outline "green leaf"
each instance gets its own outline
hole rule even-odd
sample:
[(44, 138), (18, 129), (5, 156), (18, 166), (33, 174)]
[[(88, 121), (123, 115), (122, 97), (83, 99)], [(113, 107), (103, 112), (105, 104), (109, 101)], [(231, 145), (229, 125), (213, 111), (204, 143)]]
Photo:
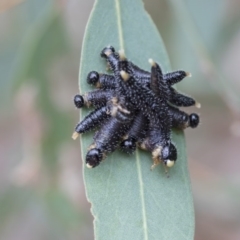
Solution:
[[(28, 14), (31, 13), (37, 16), (32, 19), (32, 23), (25, 32), (18, 52), (16, 55), (16, 60), (12, 78), (15, 85), (13, 95), (23, 83), (28, 84), (32, 84), (37, 87), (38, 93), (37, 99), (38, 103), (38, 110), (47, 121), (49, 126), (48, 131), (43, 134), (42, 145), (41, 147), (44, 161), (48, 166), (52, 173), (56, 171), (56, 167), (60, 145), (64, 142), (71, 130), (67, 128), (71, 126), (69, 116), (57, 108), (52, 96), (53, 88), (53, 79), (50, 75), (51, 69), (57, 58), (64, 55), (68, 50), (68, 42), (66, 36), (65, 30), (60, 12), (56, 7), (54, 0), (46, 0), (42, 1), (37, 0), (25, 2)], [(36, 10), (35, 14), (33, 13), (34, 9)]]
[[(155, 239), (168, 240), (188, 240), (193, 239), (194, 231), (194, 211), (186, 159), (185, 145), (183, 133), (179, 131), (173, 133), (173, 139), (177, 146), (178, 152), (178, 160), (176, 164), (169, 172), (170, 178), (165, 174), (162, 165), (150, 172), (150, 167), (152, 163), (150, 152), (137, 151), (134, 155), (129, 156), (117, 151), (109, 155), (106, 160), (97, 167), (93, 169), (84, 168), (84, 177), (88, 199), (92, 205), (92, 211), (94, 218), (95, 239), (104, 240), (127, 240), (138, 239), (151, 240)], [(170, 64), (163, 43), (153, 23), (144, 9), (142, 1), (138, 0), (97, 0), (95, 4), (86, 29), (82, 51), (79, 80), (81, 92), (83, 93), (92, 89), (86, 83), (87, 73), (93, 70), (105, 72), (106, 64), (99, 56), (101, 49), (110, 44), (117, 49), (124, 48), (126, 54), (129, 59), (144, 69), (150, 69), (147, 59), (151, 58), (160, 63), (165, 72), (170, 70)], [(81, 143), (83, 163), (85, 160), (85, 156), (88, 146), (93, 142), (91, 134), (83, 134)], [(86, 115), (86, 110), (82, 110), (82, 116)]]

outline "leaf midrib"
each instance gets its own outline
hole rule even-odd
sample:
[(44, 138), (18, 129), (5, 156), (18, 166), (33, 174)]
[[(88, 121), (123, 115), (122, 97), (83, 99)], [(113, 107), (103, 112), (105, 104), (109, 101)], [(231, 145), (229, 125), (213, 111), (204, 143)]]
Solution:
[[(140, 195), (140, 199), (142, 207), (142, 216), (143, 222), (142, 220), (143, 228), (143, 232), (144, 240), (148, 240), (148, 235), (147, 231), (148, 227), (147, 225), (146, 210), (145, 200), (144, 193), (144, 184), (142, 174), (141, 164), (139, 156), (139, 152), (140, 151), (136, 150), (136, 164), (137, 168), (136, 168), (138, 176), (139, 186)], [(119, 44), (121, 49), (124, 49), (124, 41), (122, 24), (120, 0), (115, 0), (115, 5), (117, 21)], [(89, 23), (98, 2), (98, 0), (94, 3), (94, 5), (90, 15), (88, 23)], [(79, 77), (81, 76), (82, 68), (82, 64), (83, 60), (81, 56), (80, 64)], [(81, 138), (83, 136), (80, 136), (80, 145), (81, 149), (83, 149), (83, 145), (82, 144), (83, 142)], [(82, 159), (84, 159), (83, 152), (84, 151), (80, 151), (82, 152)], [(96, 222), (96, 217), (93, 212), (91, 213), (94, 215), (95, 220)], [(82, 43), (85, 43), (84, 39)], [(86, 28), (88, 27), (87, 25)], [(79, 87), (81, 90), (80, 86)], [(95, 237), (96, 239), (96, 234)]]
[(147, 231), (148, 227), (147, 226), (146, 209), (145, 203), (144, 190), (144, 186), (142, 174), (140, 158), (139, 157), (139, 152), (140, 151), (136, 150), (136, 161), (137, 169), (139, 184), (140, 192), (140, 196), (142, 208), (143, 227), (144, 239), (144, 240), (148, 240), (148, 236)]
[(120, 1), (119, 0), (115, 0), (116, 14), (117, 18), (117, 22), (118, 30), (119, 38), (120, 48), (123, 49), (124, 49), (124, 46), (123, 31), (121, 17), (120, 5)]
[[(136, 160), (138, 179), (139, 183), (140, 197), (142, 208), (142, 219), (144, 240), (148, 240), (148, 236), (147, 232), (148, 226), (147, 227), (146, 209), (144, 193), (144, 186), (142, 174), (141, 165), (139, 156), (139, 152), (140, 151), (136, 150)], [(119, 40), (120, 48), (124, 50), (124, 41), (122, 24), (121, 17), (120, 5), (120, 1), (119, 0), (115, 0), (116, 13), (117, 19), (118, 32), (119, 36)]]

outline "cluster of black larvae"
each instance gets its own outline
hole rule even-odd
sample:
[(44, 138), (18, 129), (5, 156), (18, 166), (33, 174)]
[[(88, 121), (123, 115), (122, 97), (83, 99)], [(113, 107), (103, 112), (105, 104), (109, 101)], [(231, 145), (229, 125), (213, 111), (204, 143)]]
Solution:
[(148, 61), (151, 65), (151, 73), (141, 69), (126, 59), (123, 51), (115, 52), (114, 47), (108, 46), (102, 50), (101, 57), (105, 58), (108, 66), (113, 73), (112, 75), (98, 73), (93, 71), (88, 74), (87, 81), (90, 85), (93, 85), (98, 89), (81, 95), (75, 95), (74, 100), (75, 105), (78, 109), (84, 106), (96, 108), (79, 123), (78, 123), (73, 134), (72, 138), (76, 139), (78, 135), (99, 127), (93, 138), (94, 142), (89, 148), (86, 157), (86, 163), (89, 168), (96, 167), (102, 160), (106, 158), (107, 154), (116, 150), (119, 146), (125, 153), (133, 153), (137, 147), (151, 152), (153, 160), (153, 167), (162, 162), (168, 167), (172, 167), (177, 159), (177, 149), (171, 141), (171, 128), (184, 129), (188, 127), (194, 128), (198, 126), (199, 122), (199, 116), (194, 113), (189, 115), (176, 107), (201, 106), (194, 99), (177, 92), (172, 86), (191, 74), (184, 71), (179, 71), (163, 74), (160, 66), (151, 59)]

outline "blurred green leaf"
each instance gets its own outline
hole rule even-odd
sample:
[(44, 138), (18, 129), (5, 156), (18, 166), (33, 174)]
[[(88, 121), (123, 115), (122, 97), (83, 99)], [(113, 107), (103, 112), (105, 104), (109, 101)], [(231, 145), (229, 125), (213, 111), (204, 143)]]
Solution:
[(71, 230), (81, 227), (78, 225), (83, 223), (84, 218), (83, 214), (79, 211), (78, 212), (72, 203), (66, 196), (66, 195), (62, 193), (56, 189), (50, 189), (50, 190), (45, 196), (44, 201), (47, 209), (47, 213), (50, 215), (53, 220), (54, 218), (54, 222), (58, 222), (62, 229), (66, 230), (67, 229), (73, 229)]
[(192, 46), (198, 57), (197, 58), (201, 67), (205, 74), (208, 80), (208, 82), (211, 86), (219, 95), (233, 114), (238, 115), (240, 114), (239, 108), (240, 100), (238, 93), (231, 82), (232, 81), (228, 81), (228, 77), (223, 73), (221, 67), (218, 66), (214, 60), (211, 53), (207, 47), (199, 31), (194, 22), (191, 18), (187, 7), (183, 0), (169, 0), (168, 2), (174, 12), (177, 19), (178, 23), (180, 23), (182, 29), (188, 37), (189, 41)]
[(230, 16), (228, 15), (225, 17), (226, 19), (222, 24), (220, 29), (219, 30), (214, 39), (218, 44), (215, 44), (212, 51), (213, 51), (215, 59), (218, 60), (219, 60), (219, 56), (221, 56), (226, 49), (232, 44), (232, 40), (239, 34), (240, 24), (240, 15), (238, 14), (233, 14)]
[[(47, 1), (40, 10), (36, 19), (26, 32), (26, 33), (20, 46), (15, 65), (14, 73), (15, 91), (24, 83), (28, 83), (30, 82), (37, 86), (38, 92), (38, 101), (39, 109), (44, 117), (48, 125), (47, 131), (43, 134), (44, 138), (42, 142), (42, 148), (45, 162), (50, 167), (52, 171), (56, 171), (55, 165), (58, 157), (58, 153), (62, 142), (69, 137), (69, 132), (71, 132), (70, 126), (71, 126), (69, 117), (65, 113), (60, 111), (56, 107), (51, 95), (54, 90), (53, 85), (51, 81), (49, 71), (50, 73), (54, 62), (57, 58), (67, 52), (68, 46), (65, 31), (59, 10), (56, 8), (55, 1)], [(28, 9), (31, 11), (32, 7)]]
[(27, 189), (21, 189), (13, 187), (10, 187), (1, 193), (0, 200), (0, 230), (2, 230), (6, 225), (11, 217), (13, 217), (20, 212), (27, 206), (29, 205), (33, 198), (33, 193), (31, 190)]
[(15, 6), (16, 5), (21, 3), (22, 2), (24, 1), (22, 0), (2, 0), (0, 3), (0, 12), (5, 11)]
[[(96, 168), (91, 170), (84, 167), (84, 177), (88, 199), (92, 204), (92, 212), (95, 218), (94, 225), (96, 239), (104, 240), (113, 239), (135, 239), (188, 240), (193, 239), (194, 231), (194, 217), (193, 204), (187, 167), (184, 137), (182, 132), (174, 132), (172, 137), (178, 148), (178, 160), (176, 165), (170, 172), (170, 179), (165, 175), (162, 167), (158, 167), (153, 171), (149, 171), (152, 163), (151, 154), (140, 151), (131, 156), (116, 152), (112, 154)], [(91, 70), (104, 71), (106, 67), (105, 62), (98, 56), (103, 47), (110, 44), (118, 49), (123, 47), (129, 59), (144, 69), (151, 69), (147, 62), (150, 57), (159, 62), (165, 71), (170, 71), (169, 61), (162, 41), (153, 23), (144, 9), (142, 1), (138, 0), (129, 1), (125, 0), (97, 0), (87, 26), (82, 51), (79, 80), (80, 87), (82, 93), (91, 90), (86, 83), (86, 76)], [(85, 134), (81, 142), (83, 162), (88, 146), (92, 141), (92, 134)], [(87, 112), (83, 110), (83, 116)]]

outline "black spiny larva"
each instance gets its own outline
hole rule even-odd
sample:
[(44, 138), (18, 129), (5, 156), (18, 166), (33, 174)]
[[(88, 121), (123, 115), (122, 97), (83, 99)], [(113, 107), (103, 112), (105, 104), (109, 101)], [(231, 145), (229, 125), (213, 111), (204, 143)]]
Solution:
[(183, 130), (188, 127), (194, 128), (198, 126), (199, 121), (199, 117), (195, 112), (189, 115), (183, 111), (179, 110), (178, 107), (184, 107), (193, 106), (200, 107), (200, 104), (192, 98), (179, 93), (171, 86), (181, 81), (190, 74), (181, 70), (163, 74), (162, 70), (159, 65), (150, 59), (151, 68), (150, 72), (144, 70), (127, 60), (123, 50), (116, 52), (112, 46), (108, 46), (103, 49), (100, 55), (107, 61), (107, 65), (114, 74), (107, 74), (91, 71), (87, 77), (87, 83), (96, 87), (98, 90), (91, 91), (83, 95), (75, 95), (74, 100), (75, 105), (78, 109), (84, 106), (96, 108), (90, 113), (77, 125), (73, 134), (73, 139), (76, 139), (78, 135), (96, 128), (99, 128), (94, 137), (94, 143), (90, 146), (86, 156), (86, 165), (91, 168), (98, 166), (102, 160), (106, 158), (107, 154), (113, 152), (120, 146), (122, 150), (128, 153), (133, 153), (137, 147), (144, 149), (152, 153), (153, 163), (153, 167), (162, 162), (168, 167), (172, 167), (177, 159), (177, 150), (171, 140), (171, 129), (175, 128)]

